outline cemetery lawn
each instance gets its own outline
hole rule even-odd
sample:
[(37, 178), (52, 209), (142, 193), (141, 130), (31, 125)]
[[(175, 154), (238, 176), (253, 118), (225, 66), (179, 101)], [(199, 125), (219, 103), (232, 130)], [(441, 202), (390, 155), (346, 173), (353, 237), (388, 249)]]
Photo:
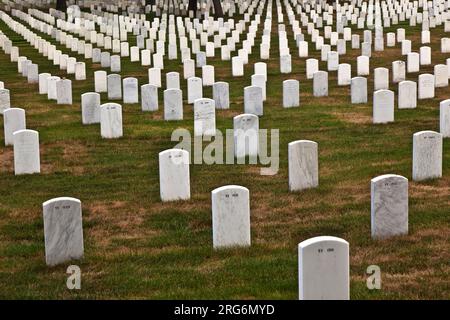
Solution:
[[(11, 92), (11, 105), (26, 109), (27, 128), (39, 131), (42, 173), (38, 175), (13, 176), (13, 148), (4, 146), (3, 133), (0, 142), (0, 299), (43, 299), (296, 299), (298, 295), (297, 244), (313, 236), (327, 235), (340, 237), (350, 242), (351, 299), (448, 299), (450, 276), (450, 141), (445, 138), (443, 156), (443, 178), (419, 183), (411, 181), (412, 163), (412, 134), (422, 130), (439, 130), (439, 102), (450, 97), (450, 87), (436, 88), (436, 98), (418, 101), (417, 109), (395, 110), (395, 123), (372, 125), (373, 69), (402, 59), (399, 45), (372, 54), (368, 85), (369, 104), (350, 105), (350, 87), (338, 87), (336, 71), (329, 74), (329, 97), (312, 98), (312, 82), (305, 77), (305, 59), (298, 58), (291, 31), (287, 27), (293, 61), (293, 73), (281, 75), (279, 71), (276, 25), (273, 21), (271, 58), (268, 62), (267, 100), (264, 104), (264, 115), (260, 119), (260, 128), (280, 130), (280, 167), (277, 176), (263, 176), (259, 174), (260, 165), (191, 165), (191, 201), (161, 203), (159, 195), (158, 153), (176, 145), (170, 139), (173, 130), (182, 127), (193, 131), (193, 113), (191, 105), (184, 104), (184, 121), (163, 121), (162, 90), (159, 91), (160, 110), (156, 112), (141, 112), (139, 104), (123, 106), (124, 138), (111, 140), (101, 139), (99, 125), (82, 126), (81, 120), (80, 94), (94, 90), (93, 72), (101, 67), (86, 60), (87, 81), (72, 81), (74, 105), (59, 105), (38, 94), (38, 84), (27, 84), (7, 55), (0, 53), (0, 79)], [(82, 201), (85, 253), (85, 259), (51, 268), (45, 266), (42, 202), (60, 196), (76, 197)], [(247, 249), (212, 250), (210, 191), (227, 183), (246, 186), (250, 191), (252, 246)], [(409, 178), (409, 235), (382, 241), (372, 241), (370, 234), (370, 179), (389, 172)], [(287, 144), (298, 139), (314, 140), (319, 144), (319, 187), (298, 193), (288, 192)], [(231, 109), (216, 111), (217, 129), (232, 128), (232, 117), (243, 113), (243, 88), (249, 84), (254, 62), (259, 62), (259, 46), (256, 42), (242, 78), (232, 78), (230, 61), (220, 61), (220, 50), (208, 63), (215, 66), (216, 81), (229, 81)], [(20, 53), (39, 65), (39, 71), (65, 77), (62, 72), (4, 24), (0, 22), (0, 28), (19, 48)], [(300, 108), (282, 109), (282, 80), (300, 79)], [(127, 76), (137, 77), (140, 85), (148, 82), (146, 67), (122, 58), (122, 79)], [(382, 276), (382, 290), (367, 290), (365, 269), (370, 265), (380, 265)], [(448, 55), (440, 54), (440, 37), (444, 36), (443, 25), (431, 31), (432, 63), (444, 63)], [(71, 264), (78, 264), (82, 271), (81, 290), (67, 290), (65, 269)], [(420, 45), (419, 28), (405, 25), (407, 38), (412, 40), (412, 50), (418, 52)], [(347, 52), (339, 61), (351, 63), (354, 76), (359, 50), (351, 50), (348, 43)], [(182, 63), (166, 60), (162, 83), (165, 88), (165, 71), (179, 71), (182, 78)], [(421, 73), (433, 72), (432, 66), (421, 66)], [(310, 57), (319, 57), (319, 53), (310, 47)], [(212, 97), (211, 88), (205, 88), (204, 97)], [(408, 80), (417, 80), (418, 74), (407, 74)], [(183, 95), (186, 100), (186, 81), (182, 80)], [(326, 65), (321, 61), (320, 70), (326, 70)], [(389, 87), (397, 93), (397, 84)], [(107, 102), (106, 94), (102, 94), (102, 102)], [(256, 41), (260, 41), (261, 26)], [(385, 28), (385, 33), (395, 29)]]

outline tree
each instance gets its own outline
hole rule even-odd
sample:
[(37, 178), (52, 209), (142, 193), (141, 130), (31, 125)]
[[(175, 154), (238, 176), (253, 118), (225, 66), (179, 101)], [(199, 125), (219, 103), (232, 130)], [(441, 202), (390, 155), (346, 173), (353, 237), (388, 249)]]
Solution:
[(148, 5), (155, 5), (155, 0), (145, 0), (145, 4)]
[(60, 11), (65, 12), (67, 11), (67, 5), (65, 0), (57, 0), (56, 5), (56, 9)]
[(193, 11), (195, 13), (197, 10), (197, 0), (189, 0), (188, 6), (188, 10), (191, 11)]
[(218, 17), (223, 17), (223, 11), (222, 7), (221, 2), (220, 0), (211, 0), (213, 1), (215, 16)]
[[(214, 8), (215, 16), (218, 17), (223, 17), (223, 11), (222, 7), (221, 2), (220, 0), (212, 0)], [(188, 9), (190, 11), (196, 12), (197, 10), (197, 0), (189, 0)]]

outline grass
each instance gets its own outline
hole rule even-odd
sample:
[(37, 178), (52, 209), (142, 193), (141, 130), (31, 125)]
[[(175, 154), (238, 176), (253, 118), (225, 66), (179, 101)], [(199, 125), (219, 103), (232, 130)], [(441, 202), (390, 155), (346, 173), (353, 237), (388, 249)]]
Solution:
[[(276, 176), (260, 176), (257, 165), (191, 165), (191, 200), (173, 203), (162, 203), (159, 198), (158, 153), (175, 145), (169, 138), (173, 130), (180, 127), (193, 131), (193, 109), (184, 101), (184, 121), (168, 122), (163, 120), (162, 91), (159, 92), (160, 111), (143, 113), (138, 105), (123, 105), (124, 137), (116, 140), (101, 140), (99, 125), (82, 126), (81, 120), (80, 94), (94, 90), (93, 72), (102, 68), (86, 60), (88, 80), (76, 81), (51, 63), (2, 22), (0, 28), (19, 48), (19, 52), (39, 64), (39, 71), (73, 79), (73, 105), (57, 105), (38, 93), (37, 84), (27, 84), (7, 55), (0, 53), (0, 79), (11, 92), (12, 105), (26, 109), (27, 127), (39, 131), (42, 174), (14, 177), (12, 147), (5, 147), (2, 134), (0, 164), (0, 298), (41, 299), (133, 298), (140, 299), (294, 299), (298, 298), (297, 275), (297, 243), (320, 234), (345, 238), (350, 243), (351, 299), (448, 299), (450, 276), (449, 255), (450, 231), (450, 145), (448, 139), (444, 140), (443, 178), (419, 183), (411, 181), (412, 161), (412, 134), (421, 130), (439, 130), (439, 101), (449, 98), (450, 88), (436, 88), (436, 99), (418, 100), (418, 108), (410, 110), (395, 110), (395, 123), (374, 126), (371, 122), (372, 107), (373, 67), (390, 66), (393, 60), (402, 60), (400, 46), (373, 53), (368, 81), (369, 104), (351, 105), (349, 87), (337, 87), (337, 72), (329, 73), (329, 97), (315, 99), (312, 95), (312, 81), (306, 79), (305, 59), (298, 58), (291, 31), (287, 26), (293, 64), (291, 74), (279, 74), (278, 47), (275, 19), (272, 26), (272, 48), (268, 68), (267, 98), (259, 128), (280, 129), (280, 170)], [(72, 292), (66, 288), (66, 268), (70, 263), (51, 268), (45, 266), (42, 202), (58, 196), (72, 196), (82, 200), (85, 247), (85, 259), (76, 262), (82, 269), (82, 290)], [(210, 191), (226, 184), (242, 185), (250, 189), (252, 248), (214, 251), (212, 245)], [(409, 235), (375, 242), (370, 236), (370, 178), (387, 173), (401, 174), (409, 179)], [(300, 139), (309, 139), (319, 143), (320, 187), (299, 193), (288, 193), (287, 143)], [(232, 127), (232, 117), (243, 112), (243, 88), (249, 84), (254, 62), (258, 61), (262, 22), (243, 78), (232, 78), (230, 62), (221, 62), (219, 50), (207, 63), (215, 66), (216, 80), (230, 82), (231, 110), (216, 110), (217, 126), (220, 131)], [(286, 79), (300, 79), (301, 108), (282, 109), (282, 81)], [(122, 78), (135, 75), (141, 84), (148, 83), (147, 68), (122, 58)], [(440, 38), (445, 36), (442, 25), (431, 31), (432, 63), (445, 63), (447, 55), (440, 53)], [(373, 264), (381, 266), (382, 290), (373, 291), (366, 289), (366, 268)], [(420, 28), (404, 24), (407, 38), (413, 40), (413, 51), (420, 51)], [(356, 59), (361, 50), (351, 50), (348, 42), (347, 53), (339, 61), (352, 64), (352, 75), (356, 74)], [(177, 61), (166, 60), (164, 72), (178, 71), (182, 77), (182, 65)], [(421, 73), (433, 73), (432, 66), (421, 66)], [(320, 58), (320, 54), (310, 46), (310, 57)], [(204, 97), (212, 97), (211, 88), (205, 88)], [(182, 80), (183, 95), (186, 100), (186, 82)], [(418, 74), (407, 74), (408, 79), (417, 80)], [(397, 86), (390, 82), (390, 89), (397, 93)], [(326, 64), (320, 61), (320, 70), (326, 70)], [(396, 29), (386, 27), (385, 34)], [(107, 102), (106, 94), (102, 94), (102, 102)], [(70, 51), (57, 45), (65, 54)], [(363, 30), (353, 30), (361, 35)]]

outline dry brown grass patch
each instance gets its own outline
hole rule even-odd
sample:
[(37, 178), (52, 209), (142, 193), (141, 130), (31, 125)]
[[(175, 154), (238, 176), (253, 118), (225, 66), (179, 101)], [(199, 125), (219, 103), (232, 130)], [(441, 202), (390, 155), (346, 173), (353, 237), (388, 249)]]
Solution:
[(133, 239), (138, 240), (146, 238), (151, 235), (157, 232), (146, 227), (145, 230), (142, 225), (145, 219), (146, 211), (142, 208), (133, 207), (127, 202), (122, 201), (102, 202), (98, 201), (85, 204), (85, 208), (91, 213), (84, 218), (87, 222), (92, 222), (93, 226), (87, 229), (88, 236), (95, 244), (101, 250), (100, 248), (109, 246), (113, 240), (124, 240)]
[(424, 184), (427, 182), (421, 182), (419, 183), (415, 182), (411, 182), (409, 186), (409, 193), (410, 197), (425, 199), (447, 198), (450, 203), (450, 177), (443, 177), (436, 181), (437, 185), (430, 185)]
[(1, 148), (3, 149), (0, 155), (0, 172), (3, 173), (9, 173), (14, 172), (14, 152), (12, 148), (13, 147), (7, 147), (5, 148)]
[(371, 124), (372, 122), (372, 117), (368, 115), (362, 113), (352, 112), (339, 112), (335, 111), (337, 112), (331, 112), (330, 114), (338, 118), (338, 119), (347, 123), (358, 124)]
[(203, 263), (196, 268), (197, 271), (202, 274), (210, 274), (218, 271), (224, 267), (225, 263), (225, 261), (223, 260), (219, 260), (211, 259), (209, 260), (208, 260)]

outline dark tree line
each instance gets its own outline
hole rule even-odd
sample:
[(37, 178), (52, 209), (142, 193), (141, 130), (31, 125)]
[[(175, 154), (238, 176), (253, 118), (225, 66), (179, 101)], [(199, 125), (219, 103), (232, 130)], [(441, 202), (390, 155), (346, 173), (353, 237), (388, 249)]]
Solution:
[[(222, 7), (221, 2), (220, 0), (212, 0), (214, 8), (215, 16), (218, 17), (223, 17), (223, 11)], [(197, 6), (197, 0), (189, 0), (188, 6), (188, 10), (190, 11), (197, 12), (198, 7)]]
[(57, 0), (56, 5), (56, 9), (60, 11), (66, 12), (67, 8), (67, 5), (65, 0)]
[[(212, 0), (214, 8), (215, 16), (218, 17), (223, 17), (223, 11), (222, 7), (221, 2), (220, 0)], [(67, 8), (67, 5), (66, 0), (57, 0), (56, 5), (56, 9), (60, 11), (66, 12)], [(190, 11), (197, 12), (198, 8), (197, 0), (189, 0), (188, 6), (188, 10)], [(145, 0), (146, 5), (153, 5), (155, 4), (155, 0)]]

